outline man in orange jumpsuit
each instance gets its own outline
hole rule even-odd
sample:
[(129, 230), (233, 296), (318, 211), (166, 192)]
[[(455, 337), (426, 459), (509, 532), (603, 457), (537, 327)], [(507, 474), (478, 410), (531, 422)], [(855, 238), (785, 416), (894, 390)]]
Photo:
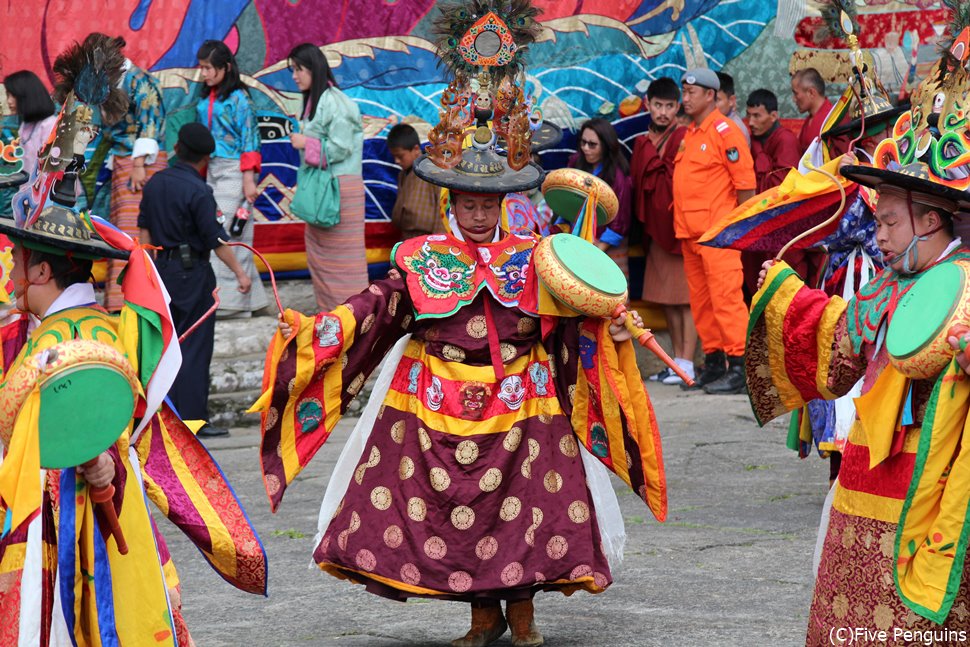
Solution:
[(676, 235), (681, 241), (693, 315), (705, 354), (704, 367), (697, 376), (695, 388), (703, 388), (707, 393), (734, 394), (744, 392), (745, 386), (743, 357), (745, 346), (747, 312), (742, 293), (743, 274), (740, 251), (702, 246), (696, 240), (739, 204), (753, 196), (756, 185), (753, 161), (744, 136), (736, 124), (719, 112), (715, 105), (719, 82), (715, 73), (707, 68), (687, 71), (682, 79), (684, 111), (692, 120), (675, 160), (673, 179), (674, 226)]

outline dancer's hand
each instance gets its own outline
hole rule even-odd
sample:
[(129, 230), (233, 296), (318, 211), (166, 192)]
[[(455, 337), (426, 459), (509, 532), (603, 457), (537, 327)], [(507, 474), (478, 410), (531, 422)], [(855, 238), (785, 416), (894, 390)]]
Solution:
[(962, 330), (954, 330), (958, 326), (954, 326), (949, 332), (947, 340), (951, 347), (955, 351), (957, 361), (961, 368), (966, 372), (970, 373), (970, 359), (968, 359), (966, 349), (968, 343), (970, 343), (970, 328), (962, 327)]
[(858, 159), (854, 153), (850, 151), (844, 154), (840, 160), (838, 167), (840, 172), (845, 166), (858, 165)]
[(291, 322), (287, 321), (282, 313), (278, 315), (278, 325), (279, 331), (284, 338), (284, 339), (288, 339), (292, 333), (293, 330)]
[(105, 487), (111, 484), (115, 475), (115, 462), (107, 452), (103, 452), (95, 458), (79, 466), (78, 470), (89, 485), (97, 489)]
[(626, 328), (625, 323), (627, 316), (631, 316), (635, 326), (639, 328), (643, 328), (643, 322), (641, 317), (637, 311), (624, 311), (616, 317), (612, 319), (609, 329), (610, 335), (615, 342), (621, 342), (632, 339), (632, 333)]
[(763, 263), (762, 268), (759, 273), (757, 284), (757, 290), (761, 289), (766, 279), (767, 274), (769, 270), (776, 262), (775, 260), (770, 260)]

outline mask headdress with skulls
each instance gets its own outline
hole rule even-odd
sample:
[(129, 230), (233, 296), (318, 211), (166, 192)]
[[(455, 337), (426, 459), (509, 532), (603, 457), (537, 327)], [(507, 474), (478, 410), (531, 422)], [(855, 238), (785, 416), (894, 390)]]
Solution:
[(949, 33), (957, 35), (943, 41), (940, 59), (913, 93), (911, 109), (900, 116), (895, 123), (890, 137), (882, 141), (876, 148), (872, 167), (850, 166), (841, 170), (844, 175), (866, 186), (883, 189), (891, 187), (907, 192), (914, 201), (931, 201), (951, 212), (965, 212), (970, 210), (970, 110), (970, 70), (970, 3), (950, 1), (944, 2), (954, 11)]

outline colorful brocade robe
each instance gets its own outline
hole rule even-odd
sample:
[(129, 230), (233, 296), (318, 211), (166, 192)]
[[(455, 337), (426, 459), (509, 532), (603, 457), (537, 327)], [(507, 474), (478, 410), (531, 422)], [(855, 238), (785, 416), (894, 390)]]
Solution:
[[(170, 607), (168, 595), (180, 582), (162, 536), (158, 533), (146, 506), (149, 498), (171, 522), (181, 529), (222, 577), (241, 591), (265, 594), (267, 573), (266, 554), (243, 509), (214, 459), (166, 403), (132, 445), (131, 424), (109, 451), (116, 464), (114, 505), (130, 552), (122, 557), (87, 495), (88, 485), (70, 469), (41, 471), (44, 487), (39, 515), (0, 536), (0, 645), (80, 645), (183, 645), (191, 642), (179, 609)], [(3, 329), (5, 376), (13, 376), (28, 357), (63, 341), (76, 338), (98, 341), (125, 352), (117, 318), (98, 308), (79, 306), (52, 313), (24, 339), (25, 325), (15, 324)], [(0, 502), (0, 528), (10, 513)], [(11, 439), (2, 438), (5, 448)], [(9, 351), (21, 349), (15, 357)]]
[[(58, 644), (53, 636), (68, 634), (80, 645), (135, 644), (176, 645), (175, 630), (168, 600), (167, 587), (147, 503), (129, 453), (129, 427), (109, 451), (116, 466), (114, 505), (130, 552), (121, 556), (113, 539), (106, 533), (106, 522), (91, 502), (86, 482), (72, 469), (42, 471), (44, 490), (40, 513), (20, 527), (10, 528), (0, 541), (0, 644)], [(26, 358), (68, 339), (86, 339), (103, 343), (125, 352), (110, 316), (95, 308), (72, 308), (47, 316), (31, 334), (7, 375), (14, 375)], [(24, 433), (19, 417), (13, 433)], [(10, 513), (0, 506), (0, 517)]]
[(580, 451), (586, 451), (626, 481), (662, 520), (666, 514), (665, 480), (656, 421), (634, 360), (631, 343), (614, 344), (605, 321), (533, 316), (524, 304), (538, 302), (538, 285), (529, 268), (535, 237), (510, 235), (474, 249), (449, 234), (410, 239), (396, 247), (391, 257), (400, 274), (377, 282), (331, 312), (308, 317), (291, 312), (295, 325), (289, 340), (278, 335), (269, 349), (263, 395), (253, 408), (262, 412), (263, 436), (261, 454), (264, 481), (274, 510), (288, 485), (322, 445), (352, 398), (360, 392), (370, 374), (405, 334), (410, 336), (389, 370), (386, 391), (353, 473), (340, 493), (341, 503), (331, 520), (324, 519), (314, 558), (327, 573), (367, 585), (369, 591), (394, 598), (422, 596), (452, 599), (513, 598), (541, 589), (601, 591), (611, 582)]
[[(833, 399), (846, 393), (861, 378), (863, 395), (855, 400), (858, 415), (846, 442), (818, 573), (810, 621), (808, 645), (828, 644), (828, 632), (838, 626), (897, 627), (908, 630), (938, 628), (937, 622), (952, 628), (970, 629), (970, 592), (963, 576), (968, 527), (966, 511), (970, 502), (970, 469), (963, 463), (970, 439), (965, 433), (970, 396), (970, 379), (954, 361), (940, 376), (929, 380), (908, 380), (892, 366), (882, 340), (897, 303), (920, 276), (901, 276), (886, 268), (848, 302), (807, 287), (784, 262), (770, 268), (763, 287), (754, 297), (749, 325), (746, 364), (748, 387), (754, 412), (761, 425), (814, 399)], [(956, 250), (938, 262), (970, 262), (970, 254)]]

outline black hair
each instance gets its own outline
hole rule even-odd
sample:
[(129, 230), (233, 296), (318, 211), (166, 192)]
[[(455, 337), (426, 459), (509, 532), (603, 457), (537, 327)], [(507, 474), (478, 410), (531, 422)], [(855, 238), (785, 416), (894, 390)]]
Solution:
[(25, 251), (29, 251), (26, 261), (28, 267), (36, 266), (43, 262), (49, 263), (51, 270), (51, 274), (57, 287), (63, 290), (74, 284), (89, 282), (92, 274), (93, 261), (89, 259), (79, 258), (71, 254), (63, 255), (26, 248)]
[(312, 120), (321, 95), (330, 87), (338, 87), (334, 76), (326, 57), (320, 48), (310, 43), (304, 43), (294, 47), (288, 55), (289, 65), (291, 69), (294, 63), (300, 67), (309, 70), (311, 75), (311, 85), (309, 90), (302, 93), (304, 101), (304, 109), (309, 108), (306, 114)]
[(175, 147), (175, 151), (178, 158), (183, 161), (190, 164), (196, 164), (202, 161), (206, 156), (206, 154), (196, 152), (176, 141)]
[(589, 172), (593, 172), (593, 166), (587, 163), (579, 145), (582, 138), (582, 133), (586, 130), (592, 130), (597, 136), (603, 149), (601, 162), (602, 170), (600, 178), (613, 187), (618, 172), (629, 174), (629, 164), (622, 152), (616, 130), (610, 122), (602, 118), (594, 118), (582, 123), (577, 140), (577, 147), (579, 151), (576, 168)]
[(732, 76), (723, 72), (716, 72), (720, 87), (718, 91), (724, 92), (728, 97), (735, 96), (735, 84)]
[(658, 99), (679, 102), (681, 97), (680, 88), (672, 78), (664, 76), (656, 79), (649, 84), (646, 95), (648, 100)]
[(55, 105), (43, 83), (34, 72), (27, 70), (21, 70), (6, 76), (3, 81), (6, 92), (16, 100), (18, 116), (23, 123), (32, 123), (40, 121), (55, 114)]
[(762, 88), (756, 90), (749, 94), (745, 105), (750, 108), (759, 106), (764, 107), (766, 111), (770, 113), (778, 111), (778, 100), (775, 94), (769, 90)]
[(392, 127), (387, 136), (386, 143), (388, 150), (394, 149), (411, 150), (416, 146), (420, 146), (420, 140), (416, 130), (410, 124), (400, 123)]
[[(225, 75), (221, 83), (215, 88), (220, 100), (226, 100), (235, 90), (240, 89), (249, 94), (241, 79), (237, 63), (230, 49), (224, 42), (217, 40), (207, 40), (200, 46), (196, 56), (199, 61), (207, 61), (216, 69), (225, 70)], [(200, 92), (200, 96), (209, 96), (210, 88), (203, 83)]]
[(814, 68), (805, 68), (794, 73), (793, 78), (798, 80), (800, 84), (814, 87), (818, 94), (823, 97), (825, 96), (825, 84), (824, 80), (818, 71)]

